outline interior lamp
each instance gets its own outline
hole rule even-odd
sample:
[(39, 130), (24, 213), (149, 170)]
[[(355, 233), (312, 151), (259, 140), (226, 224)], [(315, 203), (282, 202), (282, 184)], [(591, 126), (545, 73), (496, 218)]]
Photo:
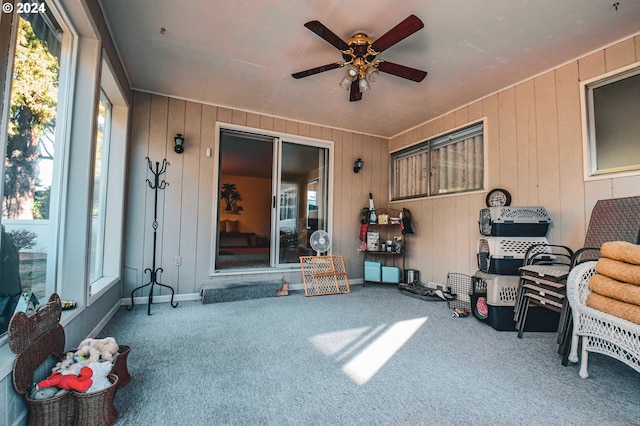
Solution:
[(354, 168), (353, 169), (356, 174), (361, 170), (364, 164), (363, 160), (360, 158), (359, 158), (355, 161), (354, 166)]
[(359, 86), (360, 92), (363, 92), (370, 89), (371, 87), (369, 82), (366, 77), (359, 79)]
[(360, 58), (356, 58), (353, 63), (346, 67), (346, 73), (339, 83), (342, 88), (349, 91), (353, 82), (357, 80), (358, 82), (359, 91), (363, 92), (370, 89), (372, 83), (378, 80), (379, 76), (379, 72), (377, 68), (377, 62), (372, 64)]
[(380, 74), (377, 68), (371, 67), (369, 67), (367, 77), (367, 78), (371, 84), (377, 81), (380, 75)]
[(174, 147), (174, 151), (179, 154), (183, 153), (184, 151), (184, 138), (181, 134), (177, 134), (174, 138), (175, 145)]
[(354, 80), (358, 77), (358, 70), (353, 66), (348, 66), (346, 70), (346, 74), (344, 78), (340, 81), (339, 85), (346, 90), (350, 90), (351, 85)]

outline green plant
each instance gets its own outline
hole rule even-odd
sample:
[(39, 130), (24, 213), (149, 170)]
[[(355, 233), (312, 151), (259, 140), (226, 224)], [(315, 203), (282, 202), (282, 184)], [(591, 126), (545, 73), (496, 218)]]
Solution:
[(42, 190), (38, 190), (34, 191), (35, 201), (34, 199), (33, 214), (34, 219), (49, 219), (49, 205), (51, 193), (51, 188), (49, 185), (46, 189)]
[(8, 232), (18, 250), (34, 248), (37, 236), (38, 235), (34, 232), (24, 228), (21, 229), (15, 229)]

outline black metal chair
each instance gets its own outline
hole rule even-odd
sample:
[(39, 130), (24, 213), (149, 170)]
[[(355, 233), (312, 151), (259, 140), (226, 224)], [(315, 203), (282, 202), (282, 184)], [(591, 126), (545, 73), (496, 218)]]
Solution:
[[(558, 245), (547, 245), (539, 244), (530, 247), (525, 256), (522, 267), (520, 268), (521, 274), (516, 301), (514, 308), (514, 318), (518, 332), (518, 337), (521, 338), (524, 330), (530, 303), (561, 313), (566, 296), (566, 279), (569, 273), (574, 253), (569, 247)], [(563, 330), (564, 326), (559, 319), (558, 328)]]

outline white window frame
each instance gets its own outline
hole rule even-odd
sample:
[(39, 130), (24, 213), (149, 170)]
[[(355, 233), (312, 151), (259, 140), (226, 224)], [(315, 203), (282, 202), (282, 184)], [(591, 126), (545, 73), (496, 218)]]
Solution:
[[(71, 106), (75, 88), (74, 73), (78, 53), (77, 44), (77, 33), (65, 15), (61, 13), (57, 2), (40, 0), (51, 14), (63, 33), (61, 48), (58, 79), (58, 96), (56, 113), (57, 117), (55, 132), (56, 150), (53, 163), (53, 169), (50, 193), (48, 227), (47, 260), (45, 286), (46, 298), (39, 303), (45, 303), (50, 294), (55, 292), (60, 293), (60, 279), (59, 275), (62, 252), (59, 242), (63, 232), (61, 206), (64, 202), (66, 195), (64, 181), (67, 168), (71, 122)], [(4, 159), (6, 149), (8, 119), (12, 86), (13, 62), (15, 55), (19, 16), (16, 13), (13, 17), (9, 55), (7, 62), (7, 72), (5, 82), (5, 97), (0, 100), (3, 104), (0, 131), (0, 153)], [(0, 164), (0, 175), (4, 177), (4, 160)], [(4, 343), (7, 339), (5, 335), (0, 338), (0, 343)], [(2, 196), (2, 188), (0, 188), (0, 199)], [(3, 218), (0, 214), (0, 225)]]
[[(220, 140), (221, 130), (236, 130), (241, 132), (257, 134), (274, 138), (274, 153), (279, 159), (281, 155), (281, 150), (282, 143), (291, 143), (326, 148), (328, 152), (327, 190), (328, 194), (327, 211), (327, 232), (332, 236), (333, 220), (333, 213), (334, 147), (333, 141), (317, 139), (301, 136), (248, 127), (234, 124), (217, 122), (215, 128), (215, 149), (214, 158), (220, 159)], [(217, 237), (218, 233), (218, 217), (217, 213), (221, 201), (219, 194), (221, 183), (219, 177), (220, 162), (216, 159), (213, 172), (213, 203), (211, 217), (212, 222), (210, 266), (209, 271), (209, 276), (239, 275), (273, 273), (280, 274), (284, 271), (301, 270), (300, 265), (290, 263), (278, 264), (274, 267), (237, 270), (216, 270)], [(276, 207), (271, 218), (271, 230), (276, 229), (280, 215), (280, 203), (276, 203)], [(272, 193), (279, 201), (281, 194), (277, 179), (273, 179)], [(274, 161), (274, 176), (280, 176), (280, 161)], [(277, 244), (271, 254), (272, 257), (277, 255), (279, 248)]]
[[(108, 180), (109, 176), (109, 164), (110, 138), (112, 114), (112, 104), (102, 87), (101, 87), (99, 99), (99, 105), (104, 103), (105, 107), (104, 121), (102, 131), (102, 145), (100, 148), (100, 157), (98, 151), (98, 137), (96, 131), (96, 137), (94, 141), (94, 148), (92, 188), (94, 192), (96, 188), (96, 178), (100, 178), (100, 184), (98, 188), (98, 194), (92, 193), (92, 207), (90, 212), (91, 222), (91, 242), (89, 248), (90, 257), (89, 266), (89, 271), (90, 281), (92, 284), (103, 277), (104, 251), (105, 230)], [(93, 216), (93, 200), (97, 197), (98, 202), (97, 205), (98, 212), (97, 216)], [(100, 175), (96, 177), (96, 168), (100, 166)], [(100, 121), (100, 111), (98, 108), (97, 120)], [(93, 223), (96, 219), (98, 223)], [(100, 164), (97, 163), (100, 158)]]
[(597, 149), (595, 133), (595, 115), (593, 94), (593, 90), (618, 81), (631, 76), (636, 76), (640, 75), (640, 62), (637, 62), (616, 70), (593, 78), (580, 83), (581, 116), (582, 120), (584, 181), (615, 178), (640, 175), (640, 164), (633, 164), (616, 168), (602, 169), (598, 169), (597, 160)]
[[(70, 105), (74, 90), (73, 75), (77, 53), (76, 43), (77, 35), (73, 28), (56, 7), (49, 2), (45, 2), (47, 9), (51, 13), (64, 34), (62, 40), (60, 57), (58, 103), (56, 113), (58, 118), (55, 129), (56, 151), (53, 163), (53, 169), (50, 196), (49, 219), (46, 219), (49, 227), (47, 250), (46, 283), (46, 296), (58, 291), (57, 278), (60, 252), (58, 242), (60, 238), (61, 226), (60, 206), (64, 197), (64, 185), (65, 165), (69, 142), (70, 114)], [(15, 52), (19, 17), (15, 16), (15, 23), (12, 30), (9, 70), (13, 70), (13, 59)], [(12, 82), (11, 71), (7, 77), (6, 90), (5, 118), (0, 122), (8, 123), (8, 114)], [(0, 140), (5, 145), (7, 138), (7, 129), (5, 125), (0, 130)], [(0, 174), (4, 177), (4, 160), (0, 166)]]
[[(101, 66), (101, 87), (111, 103), (111, 123), (109, 133), (106, 180), (104, 186), (104, 238), (102, 244), (102, 276), (90, 283), (90, 261), (87, 262), (87, 280), (89, 284), (87, 306), (91, 304), (110, 288), (121, 280), (122, 271), (122, 255), (124, 216), (124, 201), (127, 149), (126, 145), (129, 120), (129, 105), (116, 80), (114, 71), (106, 58), (104, 51)], [(87, 254), (91, 255), (89, 246)]]

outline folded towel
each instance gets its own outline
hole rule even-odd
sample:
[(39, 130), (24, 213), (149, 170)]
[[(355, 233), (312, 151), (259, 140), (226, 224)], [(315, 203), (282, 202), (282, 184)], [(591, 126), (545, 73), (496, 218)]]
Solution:
[(591, 292), (587, 297), (586, 305), (592, 308), (635, 323), (640, 325), (640, 306), (627, 303), (610, 298)]
[(589, 288), (592, 292), (624, 302), (640, 306), (640, 286), (635, 285), (622, 282), (616, 280), (600, 274), (595, 274), (589, 281)]
[(638, 285), (640, 285), (640, 266), (604, 257), (598, 260), (596, 266), (596, 270), (598, 273), (622, 282)]
[(602, 256), (621, 261), (633, 264), (640, 265), (640, 245), (630, 243), (623, 241), (615, 241), (613, 242), (607, 242), (602, 244), (601, 251)]

